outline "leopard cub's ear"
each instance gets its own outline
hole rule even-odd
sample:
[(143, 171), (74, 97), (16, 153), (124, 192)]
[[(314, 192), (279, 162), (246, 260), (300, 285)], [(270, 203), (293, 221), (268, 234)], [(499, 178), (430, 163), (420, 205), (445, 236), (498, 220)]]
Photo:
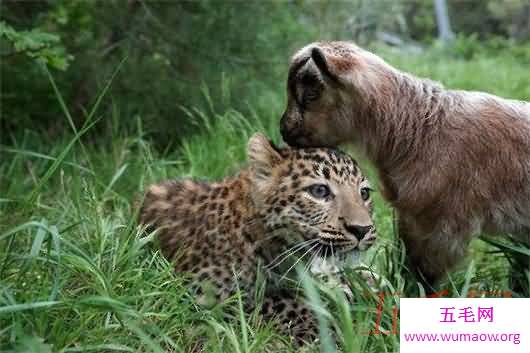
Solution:
[(247, 147), (247, 153), (251, 170), (255, 179), (259, 181), (266, 181), (271, 175), (271, 169), (279, 163), (280, 163), (283, 158), (280, 154), (277, 149), (267, 137), (260, 133), (255, 133), (249, 140)]

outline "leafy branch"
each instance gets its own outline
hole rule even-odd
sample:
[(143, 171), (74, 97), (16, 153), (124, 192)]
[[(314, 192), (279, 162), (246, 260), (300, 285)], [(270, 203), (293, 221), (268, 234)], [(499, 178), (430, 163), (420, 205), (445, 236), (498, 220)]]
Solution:
[(4, 59), (19, 55), (23, 55), (60, 70), (65, 70), (74, 56), (68, 54), (62, 44), (59, 36), (51, 33), (44, 32), (37, 28), (27, 31), (17, 31), (6, 23), (2, 21), (0, 23), (0, 38), (4, 38), (13, 47), (12, 51), (5, 53), (1, 53), (0, 57)]

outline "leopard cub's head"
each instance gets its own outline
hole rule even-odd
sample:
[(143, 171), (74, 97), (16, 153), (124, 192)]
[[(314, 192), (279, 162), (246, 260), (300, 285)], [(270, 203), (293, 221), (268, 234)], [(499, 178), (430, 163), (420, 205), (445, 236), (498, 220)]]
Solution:
[(371, 189), (369, 183), (362, 174), (355, 160), (342, 152), (326, 148), (276, 148), (264, 135), (256, 134), (248, 142), (248, 153), (252, 183), (252, 198), (264, 223), (268, 236), (278, 235), (284, 241), (289, 237), (287, 247), (300, 256), (307, 256), (307, 259), (323, 258), (365, 250), (373, 244), (376, 238), (376, 232), (372, 217), (372, 202), (370, 194)]

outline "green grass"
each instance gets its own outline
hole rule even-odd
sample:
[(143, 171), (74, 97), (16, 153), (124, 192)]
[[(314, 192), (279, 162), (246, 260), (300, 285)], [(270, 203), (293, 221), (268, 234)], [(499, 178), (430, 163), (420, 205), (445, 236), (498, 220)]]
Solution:
[[(263, 131), (278, 141), (278, 122), (284, 102), (283, 92), (264, 92), (270, 99), (257, 111), (270, 113), (243, 117), (236, 111), (215, 112), (214, 104), (204, 110), (190, 108), (187, 113), (197, 124), (197, 133), (186, 138), (177, 148), (162, 152), (154, 150), (139, 119), (135, 133), (121, 131), (117, 107), (102, 115), (94, 106), (90, 111), (85, 128), (93, 121), (101, 120), (109, 132), (104, 138), (83, 138), (84, 129), (76, 130), (50, 142), (43, 134), (28, 130), (0, 147), (0, 351), (31, 352), (192, 352), (203, 346), (206, 352), (291, 352), (287, 338), (275, 332), (254, 313), (238, 312), (237, 300), (208, 309), (199, 307), (183, 285), (182, 278), (173, 273), (172, 267), (158, 252), (151, 236), (145, 236), (135, 223), (135, 202), (141, 195), (146, 184), (160, 180), (185, 176), (213, 179), (235, 172), (244, 161), (246, 140), (254, 131)], [(530, 98), (530, 82), (527, 63), (517, 61), (509, 56), (480, 57), (468, 62), (442, 55), (436, 49), (417, 56), (399, 54), (385, 49), (381, 51), (386, 59), (402, 69), (443, 81), (448, 87), (485, 90), (503, 96), (524, 99)], [(312, 300), (329, 304), (319, 311), (322, 327), (332, 327), (338, 332), (337, 339), (345, 352), (394, 352), (399, 350), (398, 335), (366, 334), (375, 328), (376, 309), (380, 299), (353, 273), (348, 276), (354, 289), (354, 304), (349, 304), (339, 291), (323, 287), (319, 292), (309, 278), (305, 283), (308, 293), (321, 293), (324, 300), (313, 294)], [(422, 296), (423, 288), (411, 278), (404, 266), (404, 250), (394, 235), (392, 212), (376, 193), (375, 219), (381, 239), (367, 261), (387, 285), (381, 329), (386, 331), (392, 327), (392, 309), (399, 304), (397, 293), (407, 296)], [(471, 291), (510, 291), (507, 277), (509, 266), (503, 255), (495, 252), (500, 248), (509, 252), (507, 246), (475, 241), (469, 259), (441, 288), (449, 290), (451, 296), (465, 296)], [(369, 164), (363, 162), (365, 171), (376, 185), (376, 175)], [(323, 351), (332, 351), (333, 343), (324, 341)], [(233, 320), (224, 319), (226, 312), (232, 313)], [(65, 108), (65, 119), (71, 120)]]

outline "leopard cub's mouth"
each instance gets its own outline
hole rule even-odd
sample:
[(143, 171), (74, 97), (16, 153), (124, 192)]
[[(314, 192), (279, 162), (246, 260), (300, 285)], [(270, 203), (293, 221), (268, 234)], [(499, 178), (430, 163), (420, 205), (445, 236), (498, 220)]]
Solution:
[(319, 240), (319, 255), (326, 258), (326, 257), (346, 254), (358, 249), (358, 243), (351, 241), (327, 241)]
[(310, 270), (313, 275), (334, 275), (343, 272), (345, 268), (359, 266), (361, 262), (361, 254), (358, 249), (354, 249), (347, 251), (342, 251), (345, 249), (339, 249), (339, 251), (335, 251), (332, 255), (325, 251), (314, 257), (310, 266)]

